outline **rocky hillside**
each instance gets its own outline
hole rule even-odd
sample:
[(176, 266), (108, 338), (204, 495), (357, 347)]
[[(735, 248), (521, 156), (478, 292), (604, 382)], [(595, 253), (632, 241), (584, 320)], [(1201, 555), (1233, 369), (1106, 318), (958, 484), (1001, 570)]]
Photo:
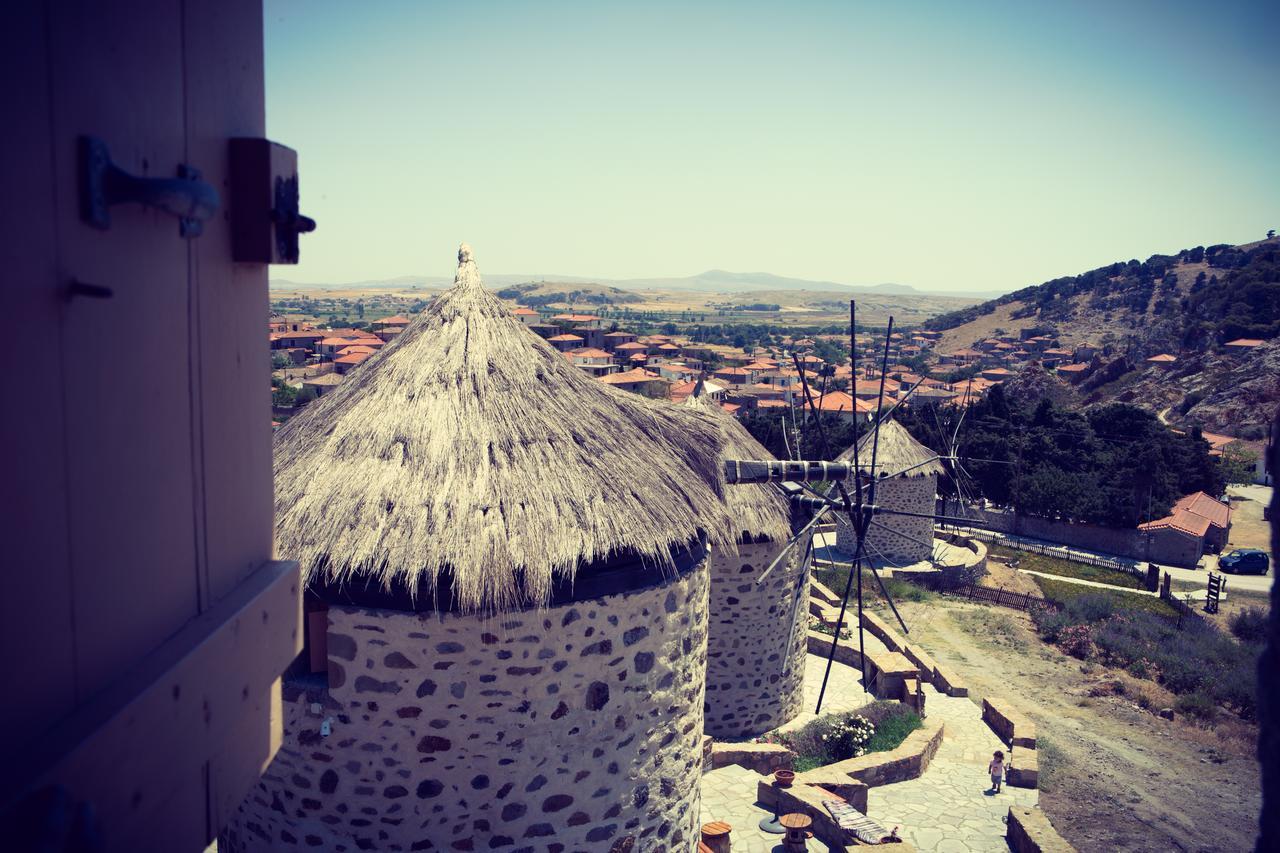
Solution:
[[(1161, 412), (1172, 423), (1252, 438), (1260, 437), (1280, 398), (1280, 239), (1273, 238), (1242, 246), (1219, 245), (1114, 264), (1078, 275), (1057, 279), (925, 321), (924, 327), (944, 331), (940, 352), (966, 347), (989, 336), (1034, 328), (1056, 337), (1065, 348), (1086, 344), (1102, 348), (1098, 371), (1078, 389), (1085, 402), (1127, 401)], [(1249, 351), (1228, 351), (1222, 344), (1240, 338), (1260, 339), (1265, 343)], [(1161, 353), (1178, 357), (1172, 369), (1157, 368), (1146, 360)], [(1037, 377), (1034, 384), (1061, 384), (1053, 377)]]

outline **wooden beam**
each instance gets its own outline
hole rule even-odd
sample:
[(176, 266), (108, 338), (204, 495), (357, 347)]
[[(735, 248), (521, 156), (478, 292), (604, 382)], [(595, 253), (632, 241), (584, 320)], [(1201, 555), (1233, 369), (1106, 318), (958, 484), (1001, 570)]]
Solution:
[[(48, 785), (62, 785), (74, 801), (91, 804), (99, 819), (107, 850), (159, 848), (177, 850), (206, 843), (220, 827), (209, 823), (227, 817), (280, 744), (279, 676), (302, 648), (301, 605), (298, 563), (273, 560), (258, 569), (129, 672), (20, 754), (0, 783), (0, 812), (30, 792)], [(232, 737), (241, 753), (232, 761), (222, 753)], [(183, 791), (182, 803), (171, 802), (176, 791)]]

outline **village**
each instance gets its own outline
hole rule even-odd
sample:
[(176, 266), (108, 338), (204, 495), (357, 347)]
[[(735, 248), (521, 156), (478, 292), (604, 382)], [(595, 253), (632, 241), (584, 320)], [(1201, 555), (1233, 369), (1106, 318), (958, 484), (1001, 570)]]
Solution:
[[(550, 306), (539, 309), (505, 302), (514, 318), (561, 353), (566, 362), (601, 383), (653, 399), (682, 403), (698, 388), (726, 412), (741, 420), (757, 417), (777, 418), (784, 426), (811, 413), (865, 427), (883, 410), (939, 407), (962, 410), (983, 398), (988, 391), (1031, 369), (1073, 386), (1089, 377), (1105, 354), (1101, 346), (1059, 347), (1055, 337), (1038, 328), (974, 341), (970, 347), (944, 352), (936, 350), (943, 333), (920, 328), (892, 332), (884, 346), (884, 335), (860, 330), (857, 336), (858, 377), (846, 358), (828, 361), (817, 354), (819, 343), (847, 352), (847, 335), (778, 336), (777, 344), (748, 349), (700, 342), (678, 334), (635, 334), (595, 315)], [(394, 339), (412, 322), (413, 313), (387, 315), (356, 327), (318, 327), (296, 315), (273, 313), (269, 323), (275, 428), (306, 404), (339, 386), (349, 374)], [(1226, 546), (1231, 508), (1221, 497), (1200, 492), (1182, 496), (1167, 515), (1138, 523), (1128, 542), (1109, 541), (1102, 551), (1182, 569), (1201, 567)], [(1082, 545), (1096, 530), (1080, 525), (1029, 522), (970, 507), (1010, 533), (1023, 532), (1063, 546)], [(1252, 468), (1250, 482), (1269, 486), (1264, 443), (1204, 431), (1211, 457), (1240, 452)], [(1165, 354), (1148, 358), (1151, 371), (1168, 371), (1177, 357)], [(1262, 343), (1251, 339), (1225, 343), (1224, 352), (1240, 354)], [(802, 370), (812, 399), (802, 395)]]
[(284, 0), (155, 0), (99, 4), (36, 1), (6, 8), (5, 265), (24, 369), (8, 371), (14, 415), (3, 419), (6, 592), (0, 630), (10, 654), (0, 762), (0, 848), (27, 853), (478, 853), (852, 853), (874, 846), (907, 853), (1056, 853), (1280, 850), (1280, 494), (1280, 237), (1276, 234), (1277, 4), (1075, 4), (609, 3), (301, 3)]
[[(1245, 616), (1271, 578), (1232, 578), (1242, 594), (1225, 593), (1214, 561), (1228, 546), (1260, 537), (1260, 517), (1233, 532), (1236, 497), (1201, 491), (1182, 495), (1165, 516), (1123, 530), (1013, 513), (986, 502), (944, 497), (940, 481), (961, 482), (961, 459), (922, 445), (902, 424), (922, 424), (922, 412), (986, 410), (1021, 371), (1087, 366), (1096, 349), (1059, 349), (1048, 333), (985, 339), (960, 352), (936, 353), (938, 332), (858, 330), (856, 360), (826, 359), (847, 336), (783, 337), (770, 347), (743, 348), (703, 343), (679, 334), (634, 334), (593, 314), (511, 305), (483, 291), (468, 247), (462, 247), (456, 286), (428, 304), (422, 316), (390, 315), (356, 327), (314, 328), (298, 317), (272, 316), (273, 387), (296, 390), (295, 406), (276, 406), (278, 544), (310, 566), (306, 650), (285, 680), (285, 745), (221, 840), (228, 851), (310, 846), (410, 849), (414, 838), (463, 850), (553, 836), (549, 849), (750, 851), (844, 849), (883, 842), (936, 851), (1071, 849), (1047, 815), (1068, 816), (1080, 794), (1066, 766), (1084, 760), (1054, 725), (1042, 760), (1036, 732), (1041, 706), (984, 689), (976, 705), (969, 684), (988, 680), (968, 662), (975, 654), (992, 666), (999, 656), (939, 635), (932, 626), (986, 619), (1064, 659), (1104, 660), (1150, 678), (1154, 672), (1065, 639), (1110, 630), (1111, 619), (1150, 619), (1144, 630), (1216, 634)], [(445, 478), (432, 500), (476, 500), (453, 492), (475, 475), (503, 495), (524, 461), (510, 460), (482, 476), (471, 443), (476, 437), (506, 447), (509, 414), (571, 430), (579, 450), (558, 461), (585, 491), (523, 500), (591, 500), (605, 463), (627, 473), (631, 496), (615, 535), (676, 567), (675, 581), (648, 588), (637, 569), (618, 574), (618, 557), (579, 567), (572, 589), (546, 565), (515, 588), (470, 580), (448, 553), (481, 532), (445, 531), (426, 569), (405, 549), (439, 522), (408, 518), (429, 480)], [(761, 418), (796, 425), (795, 442), (844, 428), (857, 445), (824, 449), (832, 464), (877, 466), (879, 520), (862, 529), (843, 514), (801, 513), (773, 485), (724, 485), (727, 517), (719, 521), (693, 481), (649, 481), (712, 425), (723, 441), (720, 460), (773, 458), (747, 428)], [(1253, 701), (1198, 681), (1157, 687), (1111, 679), (1120, 710), (1138, 696), (1150, 725), (1201, 726), (1217, 712), (1222, 739)], [(365, 453), (403, 458), (370, 503), (352, 478)], [(701, 507), (703, 539), (669, 538), (671, 488)], [(584, 731), (609, 770), (593, 798), (583, 802), (594, 767), (556, 744)], [(993, 754), (1003, 755), (1006, 794), (974, 797), (968, 780)], [(426, 423), (453, 424), (434, 433), (449, 469), (424, 468), (408, 452)], [(1248, 666), (1247, 658), (1202, 639), (1206, 666)], [(399, 799), (415, 787), (421, 830), (400, 832)], [(541, 563), (546, 544), (512, 537), (495, 547), (521, 549), (517, 564)], [(531, 617), (569, 629), (562, 648), (546, 633), (522, 634)], [(490, 792), (496, 754), (508, 783), (471, 804), (465, 791)], [(656, 416), (670, 449), (634, 430)], [(474, 394), (494, 421), (464, 426)], [(1026, 624), (981, 614), (994, 606), (1031, 615)], [(655, 695), (670, 716), (661, 726), (635, 725), (654, 712)], [(849, 603), (854, 578), (867, 590), (869, 609)], [(425, 367), (456, 364), (463, 386)], [(375, 585), (359, 566), (395, 567)], [(386, 530), (372, 552), (361, 530)], [(417, 752), (430, 778), (402, 764)], [(550, 606), (527, 611), (516, 603), (531, 596)], [(499, 629), (483, 613), (511, 609)], [(598, 728), (606, 711), (619, 737)], [(346, 554), (341, 575), (326, 555)], [(487, 377), (466, 365), (487, 358)], [(1100, 695), (1096, 673), (1081, 689)]]

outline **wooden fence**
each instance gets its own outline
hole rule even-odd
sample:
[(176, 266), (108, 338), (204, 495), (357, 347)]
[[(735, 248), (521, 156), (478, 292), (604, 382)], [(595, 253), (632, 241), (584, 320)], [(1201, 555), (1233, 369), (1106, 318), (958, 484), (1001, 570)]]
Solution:
[(1029, 541), (1017, 536), (979, 529), (978, 528), (956, 528), (964, 531), (964, 535), (1013, 549), (1071, 561), (1128, 573), (1138, 577), (1145, 577), (1145, 573), (1138, 563), (1120, 560), (1102, 556), (1077, 553), (1066, 546), (1048, 545), (1044, 543)]
[[(1017, 593), (1005, 589), (973, 584), (969, 584), (953, 588), (944, 588), (935, 584), (919, 583), (935, 592), (945, 595), (983, 602), (1025, 611), (1029, 611), (1032, 607), (1041, 606), (1060, 609), (1061, 605), (1054, 601), (1027, 593)], [(912, 576), (906, 580), (916, 580)]]

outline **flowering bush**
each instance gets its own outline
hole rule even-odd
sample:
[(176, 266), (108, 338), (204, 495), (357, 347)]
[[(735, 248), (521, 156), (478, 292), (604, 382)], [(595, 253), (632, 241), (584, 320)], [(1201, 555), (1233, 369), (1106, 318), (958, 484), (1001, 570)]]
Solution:
[[(1057, 645), (1067, 654), (1125, 670), (1135, 677), (1151, 679), (1182, 698), (1189, 715), (1210, 719), (1212, 715), (1203, 711), (1205, 703), (1224, 705), (1250, 720), (1256, 714), (1257, 662), (1262, 643), (1235, 640), (1200, 619), (1191, 619), (1180, 624), (1151, 612), (1117, 610), (1115, 602), (1099, 596), (1081, 595), (1067, 602), (1059, 612), (1037, 607), (1030, 614), (1042, 639)], [(1238, 634), (1251, 635), (1247, 625)]]
[(912, 731), (920, 727), (922, 721), (910, 708), (894, 701), (876, 701), (856, 711), (822, 717), (798, 729), (785, 732), (772, 732), (756, 738), (754, 742), (783, 745), (797, 754), (794, 770), (801, 771), (874, 752), (894, 749)]
[(819, 721), (819, 736), (825, 747), (824, 751), (833, 756), (833, 761), (864, 755), (866, 745), (874, 733), (874, 726), (861, 715), (850, 716), (842, 716)]
[(1059, 644), (1064, 652), (1069, 655), (1086, 661), (1095, 654), (1095, 646), (1091, 629), (1086, 625), (1073, 625), (1063, 629), (1059, 636)]

